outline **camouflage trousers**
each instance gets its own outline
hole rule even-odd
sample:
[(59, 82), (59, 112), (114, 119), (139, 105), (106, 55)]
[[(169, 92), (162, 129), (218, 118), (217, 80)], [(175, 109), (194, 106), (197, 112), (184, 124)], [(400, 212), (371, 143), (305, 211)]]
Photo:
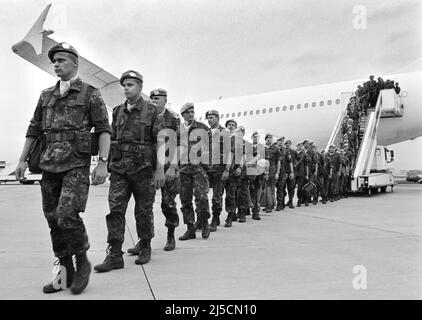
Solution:
[(208, 199), (209, 183), (208, 176), (204, 169), (200, 167), (195, 169), (194, 173), (180, 173), (180, 177), (181, 187), (180, 192), (181, 206), (182, 204), (181, 210), (183, 214), (183, 220), (185, 224), (192, 224), (195, 222), (195, 218), (192, 200), (195, 199), (196, 212), (199, 220), (203, 221), (207, 220), (210, 216), (209, 203)]
[(126, 225), (125, 216), (129, 200), (133, 194), (135, 201), (135, 208), (134, 212), (135, 216), (137, 235), (140, 240), (151, 240), (154, 236), (154, 230), (153, 207), (156, 192), (153, 177), (153, 173), (151, 168), (145, 168), (135, 174), (129, 175), (123, 175), (113, 171), (111, 172), (109, 194), (108, 199), (110, 212), (106, 217), (108, 233), (107, 243), (124, 243), (125, 223)]
[(239, 213), (246, 214), (249, 205), (248, 192), (247, 187), (248, 189), (248, 182), (245, 176), (236, 176), (231, 172), (229, 178), (226, 184), (226, 190), (225, 207), (228, 214), (235, 215), (237, 207), (239, 209)]
[(90, 180), (89, 179), (89, 167), (78, 167), (65, 172), (57, 173), (43, 172), (41, 185), (42, 201), (44, 214), (49, 226), (51, 239), (54, 253), (56, 257), (62, 257), (86, 252), (90, 247), (85, 227), (82, 219), (79, 214), (85, 211), (88, 196)]
[(267, 180), (263, 182), (262, 192), (260, 202), (261, 206), (266, 208), (267, 209), (272, 209), (275, 205), (276, 198), (275, 195), (275, 187), (276, 183), (274, 175), (269, 174), (268, 180)]
[(298, 176), (296, 177), (297, 187), (297, 194), (298, 202), (300, 203), (304, 202), (305, 198), (305, 195), (303, 191), (303, 186), (305, 185), (306, 181), (305, 176)]
[[(222, 210), (223, 200), (223, 195), (225, 187), (226, 186), (228, 181), (224, 181), (222, 180), (222, 176), (224, 172), (224, 170), (217, 170), (219, 171), (214, 171), (208, 172), (209, 179), (210, 183), (213, 187), (212, 206), (212, 215), (217, 217), (221, 215)], [(227, 195), (226, 198), (227, 200)]]
[(179, 194), (180, 190), (180, 176), (172, 181), (166, 181), (165, 185), (161, 189), (161, 194), (162, 198), (161, 203), (161, 208), (164, 215), (166, 219), (165, 224), (166, 227), (170, 227), (174, 228), (178, 227), (179, 223), (179, 217), (177, 211), (176, 203), (175, 199), (177, 194)]
[(288, 178), (287, 174), (285, 173), (280, 173), (279, 179), (278, 179), (276, 183), (277, 193), (276, 191), (277, 205), (279, 207), (284, 207), (285, 205), (285, 198), (286, 194), (285, 191)]
[(316, 179), (317, 191), (317, 197), (321, 196), (323, 200), (324, 199), (327, 197), (327, 196), (325, 184), (326, 179), (325, 176), (321, 175), (318, 175)]
[(261, 175), (251, 176), (249, 176), (249, 180), (250, 182), (249, 187), (251, 199), (253, 205), (252, 212), (255, 213), (259, 213), (260, 209), (261, 209), (260, 204), (260, 200), (262, 192), (263, 177), (262, 173)]
[(292, 180), (289, 176), (289, 173), (288, 176), (286, 183), (286, 187), (289, 200), (288, 199), (289, 203), (292, 203), (293, 201), (296, 185), (296, 178), (295, 176)]
[(338, 195), (338, 193), (339, 187), (338, 189), (339, 178), (337, 173), (333, 173), (331, 179), (329, 179), (329, 192), (328, 194), (329, 198), (332, 198)]

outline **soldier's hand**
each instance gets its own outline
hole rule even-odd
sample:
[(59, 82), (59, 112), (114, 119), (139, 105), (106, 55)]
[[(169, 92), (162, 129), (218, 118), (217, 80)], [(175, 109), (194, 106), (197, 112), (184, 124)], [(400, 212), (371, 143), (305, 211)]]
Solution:
[(170, 168), (166, 171), (165, 176), (165, 181), (169, 182), (174, 180), (176, 177), (176, 173), (174, 168)]
[(275, 181), (278, 181), (279, 179), (279, 174), (276, 173), (275, 176)]
[(222, 180), (224, 181), (228, 180), (229, 176), (229, 171), (225, 170), (222, 175)]
[(165, 177), (164, 170), (156, 170), (154, 180), (155, 184), (155, 188), (158, 189), (164, 187), (165, 183)]
[(19, 161), (17, 166), (15, 172), (16, 179), (20, 181), (25, 179), (24, 173), (25, 175), (26, 165), (24, 161)]
[(241, 176), (240, 175), (242, 171), (241, 168), (237, 168), (235, 172), (236, 177), (237, 176)]
[(91, 176), (93, 185), (97, 185), (105, 183), (106, 179), (108, 175), (107, 170), (107, 168), (105, 164), (98, 164), (93, 171)]
[(332, 175), (331, 174), (327, 177), (331, 180), (332, 179)]

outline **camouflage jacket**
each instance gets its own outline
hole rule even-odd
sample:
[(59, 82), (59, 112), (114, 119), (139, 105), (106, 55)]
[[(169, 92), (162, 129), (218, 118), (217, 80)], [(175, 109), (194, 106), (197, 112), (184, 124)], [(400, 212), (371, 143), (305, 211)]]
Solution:
[(157, 111), (156, 106), (149, 101), (141, 98), (130, 111), (127, 107), (127, 101), (113, 109), (113, 113), (110, 157), (109, 166), (109, 170), (122, 174), (134, 174), (145, 168), (154, 169), (156, 162), (156, 146), (157, 136), (160, 130), (164, 128), (164, 123), (162, 119), (157, 121)]
[[(157, 116), (157, 121), (162, 121), (161, 127), (165, 128), (166, 130), (160, 131), (159, 136), (164, 133), (164, 141), (167, 143), (165, 156), (166, 156), (165, 164), (164, 169), (167, 170), (170, 166), (171, 162), (172, 163), (177, 166), (178, 164), (177, 158), (178, 156), (177, 150), (177, 146), (179, 146), (178, 135), (179, 137), (180, 120), (179, 116), (174, 112), (166, 108), (163, 114)], [(170, 148), (172, 151), (172, 157), (175, 158), (170, 158)]]
[(224, 171), (228, 160), (228, 156), (230, 155), (231, 147), (230, 148), (231, 141), (228, 130), (220, 125), (219, 125), (216, 132), (212, 133), (211, 127), (208, 132), (209, 146), (209, 155), (210, 171)]
[(278, 157), (280, 161), (280, 176), (281, 174), (285, 174), (288, 172), (290, 172), (290, 165), (292, 162), (292, 158), (290, 152), (287, 151), (286, 148), (282, 147), (283, 148), (280, 148)]
[[(194, 120), (187, 130), (186, 130), (183, 124), (180, 125), (179, 136), (180, 149), (179, 156), (180, 173), (191, 174), (201, 171), (203, 169), (208, 171), (209, 167), (209, 156), (208, 133), (209, 127), (201, 122)], [(194, 158), (190, 158), (192, 154), (196, 154)], [(191, 133), (195, 130), (194, 134)]]
[(277, 169), (277, 165), (279, 153), (279, 148), (276, 142), (269, 146), (266, 146), (265, 153), (265, 157), (269, 162), (269, 171), (270, 175), (273, 174), (275, 174)]
[(90, 131), (94, 126), (96, 133), (106, 132), (111, 133), (107, 110), (98, 89), (83, 83), (79, 77), (71, 82), (69, 90), (61, 97), (59, 86), (59, 82), (54, 86), (42, 91), (32, 119), (26, 133), (26, 137), (31, 137), (36, 138), (45, 133), (47, 142), (46, 147), (41, 156), (40, 163), (40, 168), (45, 171), (55, 173), (67, 171), (77, 167), (81, 167), (90, 166), (91, 160), (91, 144)]

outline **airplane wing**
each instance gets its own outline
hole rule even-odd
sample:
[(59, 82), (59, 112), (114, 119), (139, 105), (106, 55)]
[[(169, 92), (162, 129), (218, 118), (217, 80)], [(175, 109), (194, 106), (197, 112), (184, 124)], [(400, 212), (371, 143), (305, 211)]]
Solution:
[[(49, 49), (58, 43), (49, 37), (47, 37), (55, 31), (49, 30), (44, 30), (44, 23), (48, 14), (51, 4), (48, 4), (23, 40), (12, 46), (13, 52), (50, 74), (56, 76), (51, 63), (47, 55)], [(119, 78), (113, 75), (86, 59), (80, 55), (78, 73), (82, 80), (99, 89), (105, 102), (109, 109), (121, 103), (124, 98), (121, 87), (119, 82)], [(149, 97), (143, 94), (144, 99)]]

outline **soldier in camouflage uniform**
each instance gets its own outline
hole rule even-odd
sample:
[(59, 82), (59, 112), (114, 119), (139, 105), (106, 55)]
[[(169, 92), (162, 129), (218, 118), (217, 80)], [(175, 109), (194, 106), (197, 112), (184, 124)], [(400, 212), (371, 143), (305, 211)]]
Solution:
[[(77, 294), (83, 291), (88, 284), (91, 269), (91, 265), (87, 259), (86, 253), (90, 246), (83, 221), (79, 214), (85, 211), (88, 195), (91, 158), (91, 139), (90, 130), (94, 127), (99, 138), (100, 158), (104, 160), (99, 162), (92, 175), (92, 184), (99, 184), (104, 183), (107, 176), (106, 159), (109, 151), (110, 137), (111, 130), (105, 105), (98, 90), (84, 82), (77, 76), (78, 64), (78, 54), (76, 50), (66, 43), (60, 43), (49, 49), (48, 56), (54, 65), (54, 69), (60, 80), (55, 86), (42, 91), (33, 117), (26, 133), (26, 141), (15, 173), (19, 180), (24, 179), (25, 163), (31, 145), (35, 139), (42, 136), (46, 141), (46, 146), (41, 156), (39, 166), (42, 171), (41, 189), (44, 214), (49, 226), (53, 250), (61, 265), (60, 270), (55, 279), (43, 288), (43, 293), (53, 293), (70, 286), (72, 293)], [(73, 254), (76, 258), (76, 272), (72, 260)], [(66, 283), (58, 282), (65, 279)]]
[(329, 163), (329, 173), (328, 177), (329, 181), (329, 191), (328, 195), (330, 202), (334, 202), (334, 201), (338, 200), (338, 182), (340, 167), (340, 163), (338, 155), (335, 151), (336, 147), (333, 145), (331, 145), (327, 154), (327, 160)]
[(258, 165), (258, 161), (263, 160), (265, 161), (265, 148), (263, 144), (259, 143), (259, 135), (257, 131), (252, 134), (252, 143), (251, 150), (247, 150), (246, 154), (247, 160), (246, 164), (247, 176), (249, 180), (249, 188), (252, 204), (252, 219), (257, 220), (261, 220), (259, 213), (260, 209), (260, 200), (262, 192), (263, 177), (263, 173), (266, 167)]
[(266, 213), (271, 213), (273, 208), (275, 207), (275, 185), (279, 177), (278, 173), (280, 170), (280, 163), (278, 162), (279, 150), (277, 143), (273, 143), (273, 137), (270, 133), (265, 136), (266, 146), (265, 153), (265, 157), (269, 164), (268, 170), (265, 171), (264, 176), (264, 183), (262, 196), (261, 203), (262, 206), (265, 206)]
[(231, 153), (229, 131), (219, 124), (219, 112), (215, 110), (206, 111), (206, 117), (209, 123), (210, 127), (208, 134), (210, 155), (210, 166), (208, 172), (209, 181), (213, 189), (212, 204), (212, 221), (210, 227), (210, 232), (214, 232), (217, 231), (217, 226), (220, 225), (220, 215), (222, 210), (223, 194), (226, 183), (228, 181), (231, 164), (230, 157)]
[(297, 203), (297, 207), (301, 207), (303, 203), (307, 204), (303, 190), (303, 187), (308, 179), (308, 171), (309, 173), (308, 163), (309, 161), (305, 151), (303, 148), (303, 143), (298, 143), (296, 153), (296, 160), (295, 167), (297, 183), (297, 196), (298, 200)]
[[(157, 120), (157, 110), (150, 100), (142, 97), (143, 77), (138, 71), (129, 70), (123, 73), (120, 79), (127, 100), (113, 109), (110, 161), (109, 168), (111, 173), (109, 194), (108, 199), (110, 211), (106, 218), (108, 232), (107, 243), (108, 241), (107, 255), (103, 263), (97, 265), (93, 268), (99, 272), (105, 272), (115, 269), (124, 268), (122, 245), (124, 241), (125, 225), (125, 216), (129, 200), (133, 194), (135, 201), (135, 215), (137, 235), (139, 239), (138, 244), (140, 248), (138, 257), (135, 261), (136, 264), (147, 264), (151, 258), (151, 240), (154, 236), (153, 209), (156, 187), (162, 187), (164, 183), (163, 159), (155, 160), (157, 136), (163, 125), (162, 121)], [(154, 176), (154, 168), (156, 164), (157, 168)]]
[[(179, 217), (177, 211), (175, 198), (180, 191), (180, 180), (177, 163), (177, 154), (175, 147), (171, 152), (167, 149), (165, 155), (167, 160), (164, 168), (166, 180), (165, 184), (161, 189), (161, 208), (166, 220), (164, 225), (168, 228), (167, 237), (167, 242), (164, 248), (165, 251), (170, 251), (175, 249), (175, 240), (174, 233), (179, 224)], [(180, 117), (174, 112), (165, 107), (167, 100), (167, 91), (163, 89), (157, 89), (150, 92), (150, 100), (157, 106), (157, 111), (163, 122), (166, 129), (166, 134), (165, 141), (170, 145), (167, 147), (171, 148), (177, 146), (177, 135), (180, 125)], [(140, 251), (138, 246), (127, 251), (135, 254)], [(169, 158), (171, 153), (173, 159)]]
[(286, 169), (286, 173), (288, 177), (286, 184), (287, 193), (289, 198), (287, 205), (288, 207), (292, 209), (294, 208), (293, 201), (295, 191), (296, 181), (295, 170), (297, 155), (296, 151), (291, 148), (291, 140), (287, 140), (285, 143), (285, 151), (287, 156), (290, 157), (291, 161), (291, 165), (289, 165)]
[(181, 114), (185, 121), (180, 127), (179, 133), (180, 147), (180, 159), (179, 157), (181, 186), (180, 195), (184, 223), (187, 225), (187, 231), (178, 239), (183, 241), (196, 238), (195, 230), (194, 226), (195, 216), (192, 202), (192, 198), (195, 197), (196, 212), (198, 216), (198, 220), (201, 226), (203, 239), (207, 239), (210, 234), (210, 228), (208, 220), (210, 216), (209, 201), (208, 202), (209, 181), (207, 173), (209, 166), (208, 126), (202, 123), (194, 120), (195, 113), (193, 103), (185, 103), (181, 109)]
[(289, 176), (288, 171), (293, 171), (292, 158), (290, 154), (286, 149), (284, 143), (284, 136), (277, 141), (280, 150), (278, 156), (280, 164), (279, 165), (279, 178), (277, 182), (277, 204), (276, 211), (284, 210), (285, 206), (286, 187)]

